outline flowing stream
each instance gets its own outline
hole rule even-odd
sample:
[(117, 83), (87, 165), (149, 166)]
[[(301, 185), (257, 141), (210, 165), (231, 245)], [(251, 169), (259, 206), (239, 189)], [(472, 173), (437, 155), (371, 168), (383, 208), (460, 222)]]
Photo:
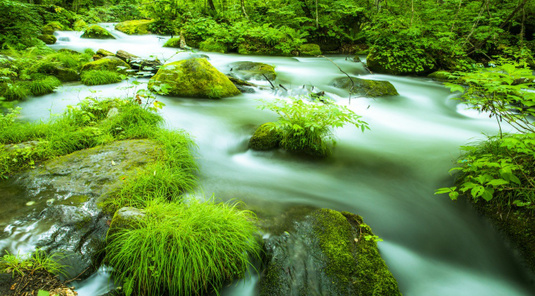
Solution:
[[(186, 98), (158, 97), (166, 106), (161, 111), (169, 128), (180, 128), (190, 132), (198, 145), (198, 160), (200, 167), (200, 185), (203, 194), (225, 200), (234, 198), (245, 202), (253, 208), (262, 209), (264, 215), (275, 215), (294, 205), (306, 205), (349, 211), (361, 215), (383, 241), (378, 243), (382, 255), (399, 283), (402, 293), (407, 296), (524, 296), (535, 295), (533, 280), (513, 251), (495, 229), (466, 203), (450, 201), (447, 196), (435, 196), (434, 189), (452, 184), (448, 171), (459, 154), (459, 146), (486, 138), (484, 134), (496, 134), (497, 122), (460, 106), (448, 89), (430, 79), (367, 74), (360, 63), (347, 60), (345, 56), (328, 56), (332, 61), (322, 58), (246, 56), (198, 52), (208, 56), (211, 63), (223, 72), (229, 72), (228, 64), (237, 61), (257, 61), (274, 65), (278, 74), (276, 84), (283, 84), (289, 92), (266, 89), (220, 100), (203, 100)], [(338, 141), (333, 157), (323, 160), (311, 160), (293, 156), (281, 151), (259, 152), (247, 150), (247, 141), (259, 124), (276, 120), (274, 112), (258, 109), (261, 99), (270, 100), (276, 97), (296, 96), (313, 87), (317, 90), (323, 90), (340, 104), (347, 105), (369, 123), (371, 130), (364, 132), (348, 126), (335, 131)], [(116, 36), (117, 40), (91, 40), (79, 38), (80, 32), (57, 32), (59, 41), (52, 48), (124, 50), (142, 57), (156, 56), (164, 62), (187, 58), (191, 53), (161, 47), (168, 37), (151, 35), (143, 36), (129, 36), (116, 31), (108, 23), (107, 28)], [(129, 80), (118, 84), (90, 87), (78, 84), (63, 85), (57, 93), (30, 99), (20, 104), (26, 120), (40, 120), (61, 112), (68, 105), (74, 105), (87, 96), (123, 96), (134, 91)], [(344, 76), (333, 62), (347, 72), (367, 79), (388, 80), (397, 88), (400, 96), (371, 99), (363, 97), (349, 99), (347, 93), (328, 85), (335, 78)], [(80, 296), (93, 296), (106, 291), (110, 284), (108, 271), (103, 268), (87, 280), (77, 283)], [(0, 247), (8, 247), (13, 251), (31, 249), (32, 236), (38, 235), (40, 227), (34, 226), (23, 235), (8, 238), (9, 244)], [(224, 289), (222, 295), (256, 295), (257, 275)], [(16, 210), (2, 207), (0, 216)], [(1, 220), (9, 228), (17, 222)]]

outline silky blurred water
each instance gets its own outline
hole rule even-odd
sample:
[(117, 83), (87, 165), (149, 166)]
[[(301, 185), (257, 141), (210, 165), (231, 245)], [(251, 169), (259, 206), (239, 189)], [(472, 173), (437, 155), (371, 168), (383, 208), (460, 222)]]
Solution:
[[(326, 58), (261, 57), (197, 52), (207, 55), (211, 63), (223, 72), (230, 70), (228, 64), (237, 61), (256, 61), (275, 65), (278, 76), (275, 85), (283, 84), (289, 91), (264, 89), (257, 92), (219, 100), (203, 100), (187, 98), (159, 97), (166, 105), (161, 111), (168, 127), (184, 129), (192, 135), (198, 146), (198, 161), (200, 165), (200, 192), (225, 200), (235, 198), (266, 214), (275, 215), (294, 205), (309, 205), (353, 212), (363, 216), (365, 220), (384, 241), (379, 243), (380, 251), (399, 283), (402, 293), (407, 296), (449, 296), (453, 295), (486, 296), (522, 296), (535, 295), (533, 282), (519, 260), (497, 232), (466, 203), (450, 201), (447, 196), (435, 196), (434, 189), (452, 184), (448, 171), (459, 154), (459, 146), (484, 139), (484, 134), (496, 134), (497, 126), (493, 120), (457, 104), (449, 90), (431, 79), (367, 74), (363, 67), (344, 56), (330, 56)], [(276, 120), (274, 112), (258, 109), (261, 101), (303, 93), (311, 89), (324, 91), (336, 101), (351, 108), (370, 124), (371, 130), (363, 133), (353, 127), (345, 127), (335, 131), (338, 141), (332, 157), (322, 160), (311, 160), (293, 156), (281, 151), (259, 152), (248, 150), (247, 143), (255, 128), (265, 122)], [(158, 36), (128, 36), (111, 29), (117, 40), (88, 40), (79, 38), (80, 32), (58, 32), (59, 41), (52, 48), (124, 50), (143, 57), (154, 56), (165, 62), (189, 57), (192, 53), (161, 47), (168, 37)], [(87, 96), (115, 97), (134, 92), (130, 81), (91, 88), (79, 84), (65, 85), (56, 93), (28, 100), (20, 104), (26, 120), (40, 120), (61, 112), (68, 105), (74, 105)], [(329, 86), (332, 79), (346, 76), (338, 70), (338, 66), (348, 73), (370, 79), (390, 81), (399, 91), (400, 96), (379, 98), (349, 97), (347, 93)], [(91, 278), (79, 284), (79, 296), (97, 295), (110, 285), (107, 271), (101, 270)], [(258, 278), (254, 276), (224, 290), (222, 295), (256, 295), (255, 284)]]

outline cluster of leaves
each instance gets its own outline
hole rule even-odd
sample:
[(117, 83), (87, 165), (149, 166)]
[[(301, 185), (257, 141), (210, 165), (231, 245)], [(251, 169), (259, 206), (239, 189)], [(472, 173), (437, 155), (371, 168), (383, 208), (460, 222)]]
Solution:
[(278, 121), (275, 126), (282, 134), (281, 146), (287, 150), (306, 154), (314, 156), (326, 156), (331, 154), (331, 149), (336, 143), (332, 128), (338, 128), (350, 123), (363, 131), (369, 128), (367, 123), (359, 118), (362, 118), (345, 106), (339, 105), (326, 98), (321, 99), (326, 103), (320, 102), (312, 102), (299, 98), (292, 98), (288, 100), (280, 99), (271, 102), (265, 101), (260, 108), (272, 110), (280, 116)]
[[(460, 99), (474, 109), (488, 113), (490, 117), (494, 117), (500, 127), (500, 135), (491, 137), (480, 145), (463, 147), (465, 153), (458, 162), (459, 166), (451, 170), (458, 171), (457, 186), (437, 190), (437, 194), (448, 193), (451, 199), (457, 199), (460, 193), (467, 194), (476, 201), (482, 199), (488, 202), (492, 201), (508, 207), (512, 206), (534, 208), (535, 196), (535, 127), (532, 120), (534, 114), (535, 98), (534, 88), (535, 84), (535, 77), (522, 61), (500, 60), (491, 68), (481, 68), (477, 71), (456, 73), (451, 76), (458, 83), (446, 83), (454, 91), (460, 91), (462, 94)], [(502, 135), (501, 128), (503, 122), (517, 130), (519, 134)]]

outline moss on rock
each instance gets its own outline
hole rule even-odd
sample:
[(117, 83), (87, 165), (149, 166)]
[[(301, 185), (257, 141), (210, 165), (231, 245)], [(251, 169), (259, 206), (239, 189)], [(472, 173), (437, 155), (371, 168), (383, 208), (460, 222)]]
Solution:
[(82, 71), (95, 70), (104, 70), (113, 71), (121, 73), (125, 73), (126, 69), (130, 69), (130, 66), (126, 62), (116, 57), (112, 57), (108, 56), (98, 60), (84, 64), (81, 69)]
[(299, 51), (300, 55), (303, 56), (317, 56), (322, 54), (321, 50), (319, 45), (315, 44), (304, 44), (300, 46)]
[(115, 56), (115, 54), (114, 53), (104, 49), (98, 49), (96, 53), (96, 55), (103, 56), (101, 57), (111, 56)]
[(228, 48), (227, 47), (224, 43), (220, 42), (217, 41), (212, 38), (210, 38), (200, 43), (199, 48), (202, 51), (211, 52), (215, 52), (224, 53), (228, 52)]
[(281, 133), (277, 130), (275, 124), (271, 122), (269, 122), (261, 125), (255, 132), (251, 138), (249, 142), (249, 149), (264, 151), (262, 150), (269, 150), (278, 148), (282, 137)]
[(53, 35), (45, 34), (43, 34), (37, 37), (37, 38), (42, 41), (46, 44), (55, 44), (57, 40), (57, 38)]
[(142, 35), (145, 34), (149, 34), (151, 33), (149, 29), (150, 25), (156, 21), (152, 20), (129, 20), (131, 21), (126, 21), (119, 23), (115, 25), (115, 29), (124, 33), (132, 35), (133, 34), (138, 34)]
[(97, 25), (92, 25), (87, 28), (81, 36), (81, 38), (103, 39), (114, 39), (116, 38), (112, 35), (105, 29)]
[(446, 81), (448, 80), (451, 73), (447, 71), (436, 71), (428, 75), (429, 78), (432, 78), (436, 80), (442, 81)]
[(163, 46), (163, 47), (180, 48), (180, 38), (178, 37), (174, 37), (176, 38), (170, 38)]
[(45, 25), (42, 29), (43, 34), (47, 35), (51, 35), (56, 31), (64, 30), (64, 29), (63, 25), (60, 22), (54, 21)]
[(353, 77), (349, 78), (347, 77), (341, 77), (332, 81), (330, 85), (335, 87), (344, 89), (352, 93), (360, 96), (371, 97), (392, 96), (399, 95), (399, 94), (393, 85), (389, 81), (370, 80)]
[(206, 59), (200, 58), (194, 58), (192, 59), (182, 60), (164, 65), (158, 70), (157, 74), (149, 80), (148, 88), (153, 91), (160, 92), (160, 86), (165, 84), (169, 86), (169, 95), (184, 97), (209, 98), (221, 98), (240, 94), (240, 92), (232, 82), (228, 78), (209, 63)]
[(231, 72), (238, 78), (245, 80), (255, 79), (256, 80), (265, 80), (266, 78), (270, 80), (276, 80), (277, 74), (273, 66), (263, 63), (247, 61), (243, 61), (239, 62), (235, 62), (230, 64)]
[(73, 29), (76, 31), (82, 31), (86, 29), (88, 25), (87, 24), (83, 19), (79, 19), (75, 21), (73, 25)]

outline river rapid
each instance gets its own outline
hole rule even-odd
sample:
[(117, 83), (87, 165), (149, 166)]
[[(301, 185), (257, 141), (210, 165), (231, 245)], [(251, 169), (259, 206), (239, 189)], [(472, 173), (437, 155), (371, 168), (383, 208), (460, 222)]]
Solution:
[[(198, 146), (197, 155), (200, 168), (200, 193), (208, 197), (212, 195), (222, 200), (239, 199), (266, 216), (279, 214), (291, 206), (306, 205), (352, 212), (360, 215), (384, 241), (377, 243), (382, 255), (398, 282), (404, 296), (535, 296), (535, 283), (515, 253), (494, 228), (464, 201), (453, 202), (446, 196), (433, 195), (436, 188), (452, 185), (453, 180), (448, 172), (459, 153), (459, 146), (484, 139), (484, 134), (496, 134), (498, 129), (495, 121), (459, 105), (447, 88), (429, 79), (367, 74), (362, 65), (340, 55), (318, 58), (249, 56), (197, 52), (207, 55), (211, 63), (223, 72), (229, 72), (228, 64), (238, 61), (264, 62), (275, 66), (278, 77), (275, 83), (284, 85), (289, 91), (269, 89), (267, 82), (261, 82), (266, 88), (219, 100), (204, 100), (187, 98), (157, 97), (166, 105), (161, 111), (168, 127), (184, 129), (191, 134)], [(348, 126), (335, 131), (338, 141), (332, 157), (322, 160), (312, 160), (294, 156), (281, 151), (261, 152), (247, 150), (247, 142), (257, 126), (277, 118), (274, 112), (258, 109), (259, 99), (270, 100), (279, 97), (297, 96), (311, 89), (324, 91), (340, 104), (348, 106), (369, 123), (371, 130), (364, 132)], [(162, 47), (168, 36), (129, 36), (113, 30), (111, 23), (105, 25), (118, 38), (114, 40), (79, 39), (80, 32), (56, 32), (59, 41), (50, 47), (78, 50), (102, 48), (111, 51), (124, 50), (144, 58), (154, 56), (167, 62), (186, 58), (192, 54)], [(67, 105), (74, 105), (87, 96), (113, 97), (133, 94), (131, 79), (117, 84), (89, 87), (79, 84), (66, 84), (53, 94), (29, 99), (20, 104), (25, 120), (45, 120), (53, 114), (59, 114)], [(0, 210), (1, 224), (5, 229), (0, 241), (0, 249), (5, 248), (12, 252), (32, 250), (34, 238), (52, 226), (35, 224), (17, 232), (17, 215), (24, 214), (24, 203), (21, 208), (3, 206)], [(328, 86), (333, 79), (345, 76), (336, 65), (346, 72), (364, 78), (390, 81), (398, 90), (400, 96), (379, 98), (349, 97), (347, 92)], [(111, 285), (107, 270), (103, 268), (85, 281), (75, 283), (80, 296), (93, 296), (107, 291)], [(222, 295), (257, 295), (255, 285), (259, 276), (253, 276), (223, 290)], [(8, 195), (15, 196), (17, 190), (0, 186)], [(16, 234), (5, 237), (7, 232)]]

